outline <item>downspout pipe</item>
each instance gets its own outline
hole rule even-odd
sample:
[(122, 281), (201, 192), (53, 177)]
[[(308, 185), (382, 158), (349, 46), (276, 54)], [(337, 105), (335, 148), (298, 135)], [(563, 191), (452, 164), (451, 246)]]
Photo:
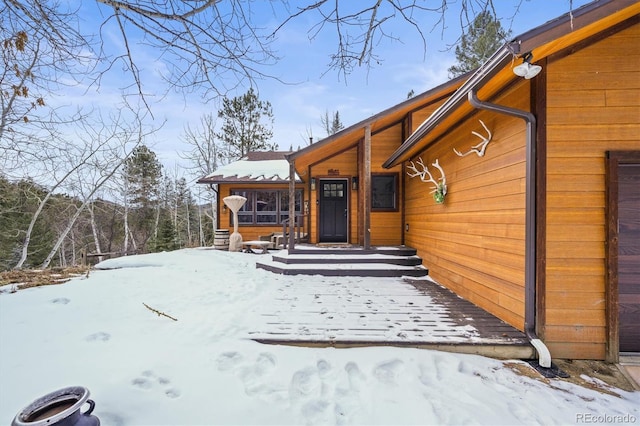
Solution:
[(526, 195), (525, 218), (525, 317), (524, 330), (527, 337), (538, 353), (539, 365), (546, 368), (551, 368), (551, 353), (536, 333), (536, 196), (536, 119), (534, 114), (526, 111), (482, 101), (477, 97), (477, 93), (474, 89), (468, 92), (468, 99), (471, 105), (476, 108), (495, 112), (523, 119), (526, 123)]

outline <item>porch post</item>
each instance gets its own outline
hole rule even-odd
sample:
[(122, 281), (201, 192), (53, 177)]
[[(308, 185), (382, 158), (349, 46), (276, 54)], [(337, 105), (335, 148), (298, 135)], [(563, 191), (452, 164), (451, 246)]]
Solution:
[(289, 233), (288, 240), (289, 238), (288, 250), (289, 254), (295, 247), (295, 226), (296, 222), (295, 205), (295, 160), (289, 160)]
[(369, 124), (365, 126), (363, 161), (362, 192), (364, 211), (363, 219), (364, 237), (364, 249), (370, 249), (371, 245), (370, 239), (371, 229), (370, 230), (371, 222), (370, 218), (371, 206), (371, 125)]

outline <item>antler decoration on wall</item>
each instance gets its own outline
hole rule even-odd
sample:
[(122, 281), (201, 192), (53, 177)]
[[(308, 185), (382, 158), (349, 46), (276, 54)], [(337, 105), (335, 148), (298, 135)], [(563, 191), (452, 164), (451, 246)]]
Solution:
[(474, 135), (482, 139), (482, 142), (472, 147), (470, 150), (463, 154), (454, 148), (454, 152), (459, 156), (463, 157), (472, 153), (476, 153), (479, 157), (483, 157), (485, 153), (486, 148), (492, 138), (492, 134), (482, 120), (479, 121), (489, 135), (486, 137), (474, 131), (470, 132)]
[[(445, 174), (442, 168), (439, 164), (439, 160), (436, 161), (431, 165), (440, 171), (441, 177), (437, 180), (436, 180), (423, 162), (423, 160), (419, 157), (415, 164), (412, 160), (407, 167), (412, 172), (407, 172), (407, 176), (414, 177), (419, 176), (423, 182), (431, 183), (435, 185), (433, 189), (430, 193), (433, 193), (434, 199), (439, 205), (444, 202), (444, 199), (447, 193), (446, 179)], [(423, 170), (418, 170), (418, 166)]]

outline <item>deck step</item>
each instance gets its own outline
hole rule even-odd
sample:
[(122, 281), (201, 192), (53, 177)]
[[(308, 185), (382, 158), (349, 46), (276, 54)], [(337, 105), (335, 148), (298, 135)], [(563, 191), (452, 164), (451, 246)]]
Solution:
[(403, 256), (395, 255), (371, 254), (323, 254), (320, 256), (316, 253), (314, 254), (303, 254), (291, 256), (287, 256), (273, 255), (273, 261), (288, 264), (334, 264), (338, 263), (361, 264), (372, 263), (370, 264), (381, 263), (395, 265), (414, 266), (422, 264), (422, 259), (417, 256)]
[(257, 262), (255, 267), (276, 273), (286, 275), (356, 276), (365, 277), (424, 277), (428, 275), (428, 269), (422, 266), (422, 259), (415, 255), (415, 249), (402, 246), (400, 247), (377, 248), (366, 250), (359, 248), (297, 248), (291, 251), (283, 250), (273, 255), (271, 259)]
[(324, 255), (326, 254), (347, 255), (358, 254), (367, 255), (374, 254), (400, 256), (415, 256), (418, 251), (414, 248), (406, 246), (395, 246), (385, 247), (383, 246), (366, 249), (359, 247), (346, 247), (342, 248), (317, 246), (303, 246), (297, 245), (294, 249), (290, 251), (291, 254), (308, 255), (320, 254)]

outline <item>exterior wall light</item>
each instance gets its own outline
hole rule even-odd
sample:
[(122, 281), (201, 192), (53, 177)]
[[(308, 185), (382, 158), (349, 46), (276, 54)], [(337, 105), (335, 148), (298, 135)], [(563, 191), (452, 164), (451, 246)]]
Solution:
[(538, 65), (532, 65), (530, 62), (533, 57), (532, 53), (528, 52), (523, 55), (523, 63), (514, 67), (513, 71), (515, 75), (522, 77), (526, 79), (530, 79), (534, 77), (539, 74), (542, 69), (542, 67)]
[(316, 178), (311, 178), (311, 182), (310, 180), (311, 186), (311, 190), (314, 191), (316, 190)]
[(351, 180), (352, 188), (352, 190), (358, 190), (358, 184), (359, 180), (357, 176), (353, 176)]

